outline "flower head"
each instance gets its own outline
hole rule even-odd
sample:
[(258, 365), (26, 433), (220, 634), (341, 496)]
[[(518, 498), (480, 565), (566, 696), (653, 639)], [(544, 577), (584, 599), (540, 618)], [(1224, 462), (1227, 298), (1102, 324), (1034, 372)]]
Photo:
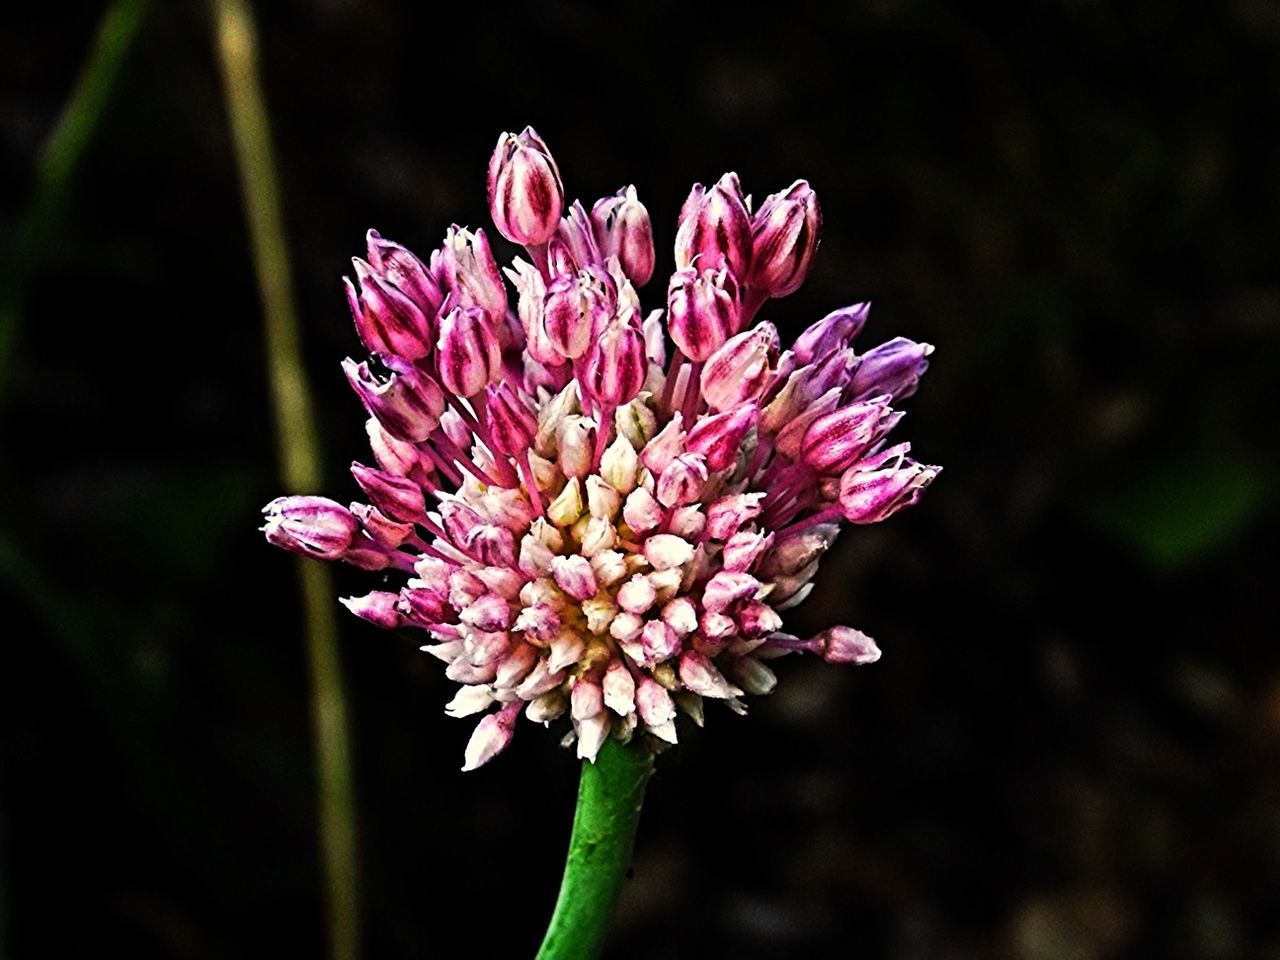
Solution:
[(530, 130), (500, 138), (490, 169), (490, 205), (500, 234), (528, 248), (506, 273), (515, 290), (514, 311), (484, 233), (452, 226), (441, 248), (424, 260), (373, 232), (348, 290), (358, 333), (377, 363), (345, 362), (348, 378), (368, 411), (375, 467), (354, 464), (353, 475), (369, 502), (348, 507), (317, 497), (281, 497), (266, 508), (268, 541), (307, 556), (342, 560), (399, 580), (344, 604), (358, 616), (385, 628), (418, 630), (461, 689), (445, 709), (453, 717), (482, 715), (465, 753), (465, 770), (480, 766), (509, 745), (520, 713), (545, 726), (565, 715), (579, 755), (592, 760), (606, 738), (646, 737), (656, 747), (677, 742), (677, 711), (700, 718), (707, 697), (744, 711), (743, 697), (771, 693), (778, 679), (766, 661), (794, 652), (812, 652), (834, 663), (871, 663), (881, 654), (873, 639), (849, 627), (834, 627), (806, 641), (782, 632), (782, 612), (803, 600), (841, 522), (874, 523), (915, 502), (941, 469), (908, 458), (909, 444), (885, 447), (902, 414), (890, 405), (914, 392), (932, 347), (899, 338), (859, 354), (852, 345), (868, 318), (868, 304), (854, 304), (816, 322), (787, 350), (772, 323), (753, 321), (762, 303), (794, 292), (811, 267), (821, 220), (815, 194), (803, 180), (769, 197), (754, 215), (734, 173), (692, 192), (682, 211), (664, 326), (662, 310), (644, 316), (635, 288), (650, 280), (655, 262), (648, 214), (631, 186), (592, 207), (564, 203), (558, 168), (541, 138)]

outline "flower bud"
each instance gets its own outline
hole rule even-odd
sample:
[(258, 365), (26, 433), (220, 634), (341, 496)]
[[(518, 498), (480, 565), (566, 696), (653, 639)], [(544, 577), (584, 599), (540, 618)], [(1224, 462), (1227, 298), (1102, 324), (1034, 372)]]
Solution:
[(480, 307), (496, 323), (505, 317), (507, 308), (507, 292), (483, 229), (473, 232), (455, 225), (448, 230), (440, 259), (440, 272), (449, 296), (448, 306), (452, 308), (465, 307)]
[(644, 554), (655, 570), (660, 571), (671, 569), (687, 563), (693, 556), (694, 550), (692, 546), (681, 538), (671, 534), (655, 534), (647, 539), (644, 546)]
[(708, 191), (700, 184), (695, 184), (681, 211), (675, 250), (677, 267), (682, 269), (697, 263), (699, 269), (728, 267), (740, 281), (749, 276), (752, 252), (751, 220), (744, 201), (739, 180), (735, 173), (727, 173)]
[(688, 451), (705, 456), (707, 469), (714, 472), (725, 470), (733, 464), (749, 431), (758, 424), (760, 413), (759, 406), (749, 402), (724, 413), (702, 418), (686, 436), (685, 444)]
[(640, 636), (645, 659), (651, 664), (662, 663), (676, 656), (681, 650), (681, 641), (672, 628), (662, 620), (649, 620), (644, 627)]
[(496, 594), (487, 593), (461, 609), (460, 619), (477, 630), (487, 632), (504, 631), (510, 627), (512, 620), (511, 606), (506, 599)]
[(848, 388), (850, 399), (857, 400), (884, 394), (898, 401), (916, 393), (920, 378), (928, 367), (928, 358), (934, 350), (933, 346), (899, 337), (873, 348), (862, 355), (860, 364), (853, 376)]
[(777, 355), (778, 337), (776, 328), (770, 323), (766, 322), (731, 338), (708, 359), (702, 372), (701, 387), (703, 398), (712, 410), (723, 411), (741, 403), (757, 399), (762, 395), (770, 380), (770, 363)]
[(760, 581), (747, 573), (722, 570), (711, 578), (705, 586), (702, 604), (706, 611), (712, 613), (721, 613), (741, 602), (755, 597), (761, 586)]
[(392, 519), (408, 523), (415, 523), (424, 518), (426, 510), (424, 495), (420, 486), (411, 480), (393, 475), (353, 462), (351, 466), (351, 471), (358, 484), (374, 506)]
[(757, 492), (725, 496), (709, 505), (707, 509), (707, 524), (705, 530), (705, 538), (715, 540), (726, 541), (746, 523), (760, 515), (762, 509), (761, 503), (766, 494)]
[(556, 232), (564, 205), (563, 187), (557, 166), (544, 142), (530, 126), (519, 134), (502, 133), (490, 161), (488, 176), (488, 201), (495, 226), (507, 240), (525, 246), (545, 244)]
[(634, 533), (642, 534), (657, 527), (662, 522), (663, 516), (662, 507), (645, 487), (637, 487), (628, 496), (623, 505), (623, 519)]
[(569, 478), (583, 478), (592, 472), (596, 427), (595, 421), (590, 418), (582, 416), (566, 417), (557, 433), (559, 442), (559, 463), (561, 471)]
[(803, 364), (808, 364), (836, 349), (846, 347), (861, 332), (869, 316), (870, 302), (864, 302), (851, 305), (832, 312), (806, 329), (797, 339), (793, 349), (798, 361)]
[(351, 545), (359, 530), (359, 523), (347, 508), (327, 498), (308, 496), (291, 496), (274, 499), (263, 510), (266, 519), (262, 529), (268, 542), (293, 552), (328, 560), (340, 560)]
[(574, 600), (580, 602), (592, 597), (598, 592), (594, 573), (588, 560), (579, 554), (571, 556), (555, 556), (551, 562), (551, 573), (558, 587)]
[(565, 217), (561, 221), (549, 248), (549, 265), (551, 276), (571, 274), (581, 269), (602, 264), (604, 260), (597, 244), (591, 219), (580, 202), (574, 201)]
[(621, 659), (613, 659), (606, 669), (602, 682), (604, 701), (605, 705), (619, 715), (631, 714), (635, 709), (635, 680)]
[(705, 458), (698, 454), (682, 454), (673, 460), (663, 471), (656, 484), (656, 497), (663, 506), (670, 507), (693, 503), (700, 500), (708, 477)]
[(369, 539), (385, 550), (394, 550), (400, 547), (414, 532), (413, 524), (401, 523), (392, 520), (375, 507), (366, 504), (352, 503), (350, 507), (352, 513), (360, 523), (362, 530)]
[(348, 278), (344, 278), (344, 285), (358, 335), (370, 352), (376, 354), (390, 353), (413, 359), (428, 356), (432, 347), (432, 324), (434, 313), (428, 317), (414, 300), (376, 272), (370, 264), (355, 257), (353, 262), (359, 287)]
[(429, 483), (435, 468), (428, 458), (423, 455), (414, 444), (392, 436), (374, 417), (366, 420), (366, 431), (374, 457), (380, 468), (389, 473), (409, 477), (425, 485)]
[(531, 448), (537, 427), (536, 417), (524, 395), (505, 381), (497, 384), (491, 384), (485, 388), (489, 434), (498, 453), (507, 456), (520, 457)]
[(468, 743), (465, 752), (463, 772), (468, 772), (482, 766), (507, 747), (513, 738), (515, 723), (521, 704), (517, 701), (503, 707), (499, 712), (487, 715), (480, 721)]
[(881, 652), (874, 640), (861, 631), (845, 626), (836, 626), (820, 633), (810, 643), (820, 644), (821, 655), (829, 662), (861, 665), (873, 663), (880, 659)]
[(668, 324), (672, 340), (684, 355), (697, 362), (703, 362), (713, 353), (736, 331), (740, 313), (740, 291), (738, 283), (731, 272), (723, 268), (699, 270), (691, 266), (672, 275), (668, 295)]
[(772, 297), (784, 297), (796, 291), (808, 275), (819, 240), (821, 224), (821, 211), (815, 194), (806, 181), (797, 179), (787, 190), (768, 196), (752, 219), (753, 246), (751, 286), (767, 293)]
[(613, 312), (615, 296), (608, 278), (595, 268), (584, 268), (577, 273), (559, 276), (548, 287), (544, 309), (543, 324), (548, 339), (563, 359), (576, 360), (585, 354), (595, 338)]
[(643, 575), (637, 574), (631, 578), (619, 588), (616, 597), (616, 602), (621, 609), (629, 613), (637, 615), (645, 613), (654, 603), (656, 599), (656, 592), (647, 578)]
[(856, 403), (815, 419), (806, 430), (801, 446), (801, 453), (806, 462), (822, 473), (841, 474), (890, 431), (903, 415), (888, 407), (888, 397), (879, 397), (869, 401)]
[(656, 414), (640, 398), (619, 407), (614, 413), (614, 423), (618, 435), (625, 438), (636, 449), (642, 448), (655, 435), (657, 428)]
[(593, 207), (591, 215), (601, 255), (606, 259), (612, 255), (617, 258), (625, 274), (637, 287), (645, 285), (652, 276), (655, 264), (655, 252), (652, 228), (648, 211), (638, 199), (634, 186), (627, 186), (612, 197), (602, 198)]
[(629, 494), (636, 487), (639, 465), (639, 458), (630, 442), (624, 436), (617, 436), (602, 455), (600, 466), (600, 475), (614, 490), (623, 495)]
[(643, 335), (633, 324), (622, 321), (613, 321), (608, 324), (589, 350), (581, 382), (587, 393), (606, 408), (615, 407), (634, 399), (642, 388), (647, 368)]
[(340, 603), (357, 616), (384, 629), (398, 629), (404, 625), (405, 619), (398, 609), (399, 597), (397, 593), (386, 591), (373, 591), (365, 596), (340, 598)]
[(908, 445), (903, 444), (856, 465), (845, 472), (841, 480), (839, 503), (845, 518), (854, 523), (865, 524), (878, 522), (917, 502), (924, 491), (941, 471), (941, 467), (923, 465), (905, 456)]
[(411, 442), (423, 442), (436, 430), (445, 408), (445, 397), (433, 379), (404, 358), (386, 355), (382, 362), (392, 374), (386, 381), (379, 381), (366, 363), (357, 364), (348, 357), (342, 365), (350, 384), (370, 414), (394, 437)]
[(774, 535), (751, 531), (739, 531), (731, 536), (724, 546), (722, 554), (724, 570), (745, 572), (750, 571), (754, 564), (772, 545)]
[(428, 321), (433, 321), (438, 313), (445, 294), (435, 273), (419, 258), (402, 245), (385, 239), (376, 230), (370, 229), (366, 235), (368, 262), (377, 273), (405, 295), (417, 306)]
[(438, 366), (441, 383), (451, 393), (465, 397), (472, 397), (501, 375), (501, 358), (492, 322), (482, 309), (475, 307), (459, 307), (444, 317), (441, 323), (438, 347)]
[(638, 713), (648, 729), (656, 736), (670, 743), (676, 743), (676, 733), (674, 723), (676, 712), (675, 706), (669, 693), (657, 682), (646, 675), (641, 677), (636, 689), (635, 701)]
[(694, 650), (687, 650), (681, 655), (679, 663), (679, 677), (686, 689), (701, 696), (722, 699), (741, 695), (742, 691), (729, 683), (714, 665), (708, 657)]

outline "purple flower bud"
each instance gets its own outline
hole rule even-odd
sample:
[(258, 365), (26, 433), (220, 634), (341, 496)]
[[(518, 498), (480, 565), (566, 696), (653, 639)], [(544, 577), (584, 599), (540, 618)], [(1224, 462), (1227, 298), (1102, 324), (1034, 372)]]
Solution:
[(811, 363), (837, 349), (845, 347), (861, 332), (869, 316), (870, 302), (864, 302), (851, 305), (832, 312), (806, 329), (797, 339), (793, 349), (798, 361), (803, 364)]
[(633, 676), (621, 660), (614, 658), (606, 669), (602, 682), (605, 706), (622, 716), (630, 714), (635, 710), (635, 682)]
[[(404, 294), (418, 307), (429, 322), (433, 322), (437, 315), (445, 295), (437, 276), (415, 255), (402, 245), (382, 238), (377, 231), (370, 229), (366, 236), (368, 259), (374, 270)], [(434, 338), (428, 340), (429, 347)]]
[(740, 281), (749, 276), (752, 252), (751, 220), (744, 201), (740, 183), (736, 173), (727, 173), (708, 191), (700, 184), (695, 184), (681, 211), (675, 250), (677, 267), (683, 269), (696, 263), (699, 269), (716, 268), (726, 265)]
[(370, 414), (381, 423), (392, 436), (410, 442), (425, 441), (439, 427), (439, 419), (445, 408), (444, 396), (436, 382), (404, 358), (388, 355), (383, 358), (384, 365), (392, 372), (387, 381), (379, 381), (366, 363), (357, 364), (348, 357), (342, 365), (350, 384)]
[(357, 483), (373, 504), (392, 519), (414, 524), (424, 517), (426, 508), (422, 489), (414, 481), (376, 470), (356, 462), (351, 465), (351, 471)]
[(519, 134), (502, 133), (490, 161), (488, 176), (488, 200), (492, 217), (499, 232), (509, 241), (525, 246), (545, 244), (556, 232), (564, 205), (563, 187), (557, 166), (544, 142), (530, 126)]
[(672, 275), (668, 296), (668, 323), (672, 339), (684, 355), (697, 362), (703, 362), (735, 332), (739, 321), (740, 301), (739, 284), (727, 269), (707, 269), (700, 272), (691, 266)]
[(512, 620), (511, 606), (505, 598), (493, 593), (483, 595), (461, 610), (460, 619), (477, 630), (489, 633), (503, 631), (510, 627)]
[(775, 609), (767, 604), (759, 601), (747, 601), (735, 616), (741, 633), (747, 639), (756, 639), (767, 636), (779, 630), (782, 625), (782, 619)]
[(851, 663), (857, 665), (874, 663), (880, 659), (881, 652), (874, 640), (861, 631), (845, 626), (837, 626), (824, 631), (813, 638), (811, 644), (818, 645), (824, 659), (833, 663)]
[(615, 305), (615, 298), (611, 283), (606, 276), (595, 268), (587, 267), (574, 274), (557, 277), (548, 287), (544, 310), (543, 323), (548, 340), (563, 358), (575, 360), (583, 356), (612, 313)]
[(681, 641), (672, 628), (662, 620), (650, 620), (645, 624), (641, 636), (641, 641), (646, 661), (654, 664), (666, 661), (677, 655), (681, 648)]
[(745, 572), (750, 570), (765, 551), (769, 549), (773, 541), (773, 535), (752, 531), (739, 531), (731, 536), (725, 544), (722, 555), (722, 562), (726, 571)]
[[(427, 356), (432, 349), (434, 311), (438, 309), (439, 303), (420, 306), (408, 295), (376, 272), (370, 264), (357, 258), (353, 262), (359, 287), (348, 278), (344, 278), (344, 284), (358, 335), (370, 352), (377, 354), (395, 354), (415, 360)], [(424, 307), (433, 311), (430, 316), (424, 312)]]
[(562, 220), (548, 249), (548, 265), (552, 276), (571, 274), (588, 267), (601, 265), (605, 261), (595, 240), (595, 230), (591, 225), (591, 219), (584, 206), (575, 200)]
[(483, 564), (494, 566), (514, 566), (516, 558), (514, 538), (511, 530), (494, 524), (483, 524), (472, 529), (465, 539), (464, 548)]
[(709, 471), (724, 471), (733, 464), (749, 431), (755, 427), (759, 421), (760, 409), (755, 403), (747, 403), (723, 413), (701, 419), (687, 435), (685, 443), (687, 451), (702, 454), (706, 459), (706, 465)]
[(571, 556), (555, 556), (551, 562), (551, 572), (557, 586), (576, 601), (581, 602), (594, 596), (598, 589), (593, 569), (585, 557), (578, 555)]
[(628, 402), (637, 396), (644, 384), (647, 366), (643, 333), (632, 323), (615, 321), (607, 324), (589, 350), (581, 381), (583, 387), (589, 395), (606, 407), (616, 407)]
[(923, 465), (905, 456), (909, 445), (902, 444), (850, 468), (841, 479), (839, 502), (845, 518), (854, 523), (865, 524), (878, 522), (917, 502), (924, 491), (941, 471), (941, 467)]
[(596, 716), (604, 710), (604, 704), (602, 687), (599, 683), (584, 677), (578, 680), (573, 686), (571, 692), (571, 716), (576, 720), (582, 721)]
[(405, 619), (398, 609), (399, 595), (389, 591), (374, 591), (365, 596), (340, 598), (340, 602), (357, 616), (384, 629), (397, 629), (404, 625)]
[(531, 448), (537, 427), (536, 417), (524, 395), (506, 381), (486, 387), (486, 399), (489, 433), (499, 454), (507, 456), (521, 456)]
[(694, 503), (700, 500), (708, 478), (707, 466), (704, 457), (699, 454), (680, 454), (662, 472), (656, 484), (656, 496), (660, 504), (669, 508), (681, 505)]
[(477, 307), (460, 308), (449, 313), (441, 322), (437, 357), (440, 380), (445, 389), (456, 395), (472, 397), (501, 375), (501, 357), (491, 321), (484, 311)]
[(652, 228), (648, 211), (638, 199), (634, 186), (627, 186), (612, 197), (602, 198), (593, 207), (591, 215), (601, 254), (605, 259), (611, 256), (617, 257), (625, 275), (638, 287), (645, 285), (652, 276), (655, 264), (655, 252)]
[(769, 195), (752, 220), (753, 246), (751, 287), (761, 290), (776, 298), (786, 296), (796, 291), (808, 275), (819, 240), (821, 224), (821, 211), (815, 194), (806, 181), (797, 179), (787, 190)]
[(477, 229), (474, 233), (455, 225), (448, 230), (440, 259), (440, 272), (449, 296), (447, 308), (481, 307), (495, 323), (507, 314), (507, 292), (483, 229)]
[(778, 335), (773, 324), (765, 322), (731, 338), (708, 359), (702, 373), (701, 387), (703, 398), (712, 410), (723, 411), (742, 403), (757, 399), (762, 395), (770, 380), (770, 362), (777, 357)]
[(744, 524), (758, 516), (762, 511), (761, 502), (765, 496), (762, 492), (729, 495), (710, 504), (707, 509), (707, 523), (704, 534), (707, 539), (726, 541)]
[(375, 507), (365, 504), (353, 503), (349, 509), (359, 522), (364, 533), (374, 543), (385, 550), (396, 550), (415, 532), (412, 524), (400, 523), (392, 520)]
[(903, 415), (888, 407), (888, 397), (879, 397), (872, 400), (853, 404), (815, 419), (806, 430), (801, 446), (801, 453), (806, 462), (823, 473), (841, 474), (894, 427)]
[(637, 685), (635, 698), (637, 711), (645, 725), (651, 732), (670, 743), (676, 742), (676, 734), (674, 724), (676, 710), (669, 692), (647, 675), (643, 675)]
[(351, 545), (359, 530), (358, 520), (342, 505), (326, 498), (310, 496), (289, 496), (274, 499), (263, 510), (266, 519), (262, 529), (268, 542), (293, 552), (322, 559), (340, 560)]
[(886, 394), (896, 400), (905, 399), (916, 392), (920, 378), (928, 367), (928, 358), (933, 352), (934, 346), (899, 337), (873, 348), (862, 355), (860, 365), (854, 374), (848, 388), (850, 399), (859, 400)]
[(722, 570), (710, 579), (705, 586), (702, 604), (706, 611), (713, 613), (724, 612), (740, 602), (754, 597), (762, 585), (759, 580), (747, 573)]
[(418, 449), (414, 444), (393, 436), (373, 417), (366, 422), (366, 431), (374, 457), (380, 468), (387, 472), (400, 476), (406, 476), (424, 484), (430, 482), (435, 467)]

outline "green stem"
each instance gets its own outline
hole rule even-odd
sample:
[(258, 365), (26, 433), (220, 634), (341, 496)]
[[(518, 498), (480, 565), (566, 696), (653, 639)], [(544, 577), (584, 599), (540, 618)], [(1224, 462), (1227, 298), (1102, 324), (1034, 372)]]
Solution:
[(637, 740), (625, 746), (611, 739), (606, 741), (594, 763), (584, 761), (566, 866), (555, 909), (537, 958), (541, 960), (587, 960), (598, 956), (603, 946), (622, 886), (631, 865), (632, 853), (646, 786), (652, 771), (652, 757), (647, 747)]
[[(256, 27), (248, 0), (212, 0), (217, 46), (232, 137), (237, 159), (256, 273), (264, 311), (264, 330), (283, 482), (289, 492), (311, 492), (322, 482), (315, 419), (302, 358), (281, 200), (267, 109), (259, 74)], [(317, 788), (323, 863), (325, 874), (331, 960), (353, 960), (358, 954), (359, 928), (356, 827), (346, 700), (343, 686), (330, 571), (310, 561), (299, 562), (311, 686), (312, 732), (318, 764)]]

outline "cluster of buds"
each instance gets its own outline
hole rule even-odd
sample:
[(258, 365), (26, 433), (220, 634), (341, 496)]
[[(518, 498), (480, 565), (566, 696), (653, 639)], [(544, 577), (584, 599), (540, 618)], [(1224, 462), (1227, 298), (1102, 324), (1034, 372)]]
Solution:
[(489, 168), (489, 207), (499, 234), (527, 251), (504, 271), (516, 294), (511, 298), (484, 232), (454, 227), (425, 261), (372, 231), (347, 289), (357, 332), (372, 359), (343, 365), (367, 413), (374, 465), (352, 465), (367, 502), (346, 506), (320, 497), (284, 497), (266, 506), (267, 540), (298, 553), (391, 573), (399, 585), (342, 601), (353, 613), (384, 628), (419, 630), (460, 688), (445, 710), (456, 718), (482, 715), (466, 748), (464, 769), (476, 768), (508, 746), (520, 714), (546, 726), (567, 713), (578, 755), (592, 760), (606, 738), (646, 737), (655, 748), (676, 742), (678, 713), (700, 724), (708, 697), (741, 713), (745, 695), (768, 694), (777, 683), (770, 661), (805, 650), (837, 663), (873, 663), (880, 651), (864, 633), (838, 626), (806, 641), (782, 632), (781, 612), (801, 602), (842, 523), (875, 523), (916, 502), (940, 470), (910, 459), (908, 443), (888, 445), (886, 436), (902, 417), (892, 405), (914, 392), (932, 348), (899, 338), (860, 353), (851, 346), (869, 318), (866, 303), (836, 310), (805, 330), (788, 351), (771, 323), (754, 321), (766, 301), (795, 292), (811, 269), (821, 221), (817, 198), (804, 180), (768, 197), (755, 211), (732, 173), (709, 189), (695, 185), (681, 213), (665, 311), (643, 312), (637, 291), (653, 277), (656, 258), (648, 213), (631, 186), (586, 207), (566, 204), (558, 167), (541, 138), (530, 129), (500, 137)]

